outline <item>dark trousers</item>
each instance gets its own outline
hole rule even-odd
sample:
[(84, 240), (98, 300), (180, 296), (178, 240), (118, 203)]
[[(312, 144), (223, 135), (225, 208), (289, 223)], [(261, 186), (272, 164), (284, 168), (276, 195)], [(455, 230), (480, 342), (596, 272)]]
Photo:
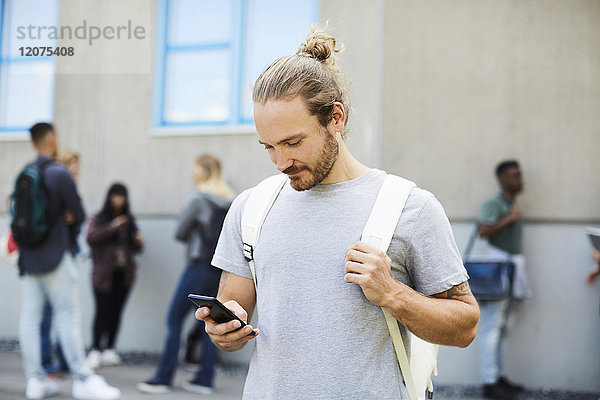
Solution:
[(114, 348), (119, 328), (122, 312), (130, 290), (130, 288), (126, 285), (124, 273), (122, 269), (116, 268), (113, 272), (111, 288), (109, 292), (102, 292), (94, 291), (96, 307), (96, 312), (93, 325), (93, 348), (98, 349)]
[[(191, 264), (187, 266), (180, 279), (171, 302), (167, 317), (167, 334), (161, 359), (154, 376), (150, 381), (158, 384), (171, 385), (177, 365), (182, 333), (182, 325), (185, 318), (194, 312), (197, 308), (186, 296), (191, 293), (216, 297), (221, 271), (213, 266), (207, 261), (197, 265)], [(192, 382), (209, 387), (213, 387), (214, 372), (217, 356), (217, 350), (202, 326), (200, 330), (201, 335), (202, 351), (200, 359), (201, 370), (196, 373)], [(203, 325), (202, 321), (197, 322)]]

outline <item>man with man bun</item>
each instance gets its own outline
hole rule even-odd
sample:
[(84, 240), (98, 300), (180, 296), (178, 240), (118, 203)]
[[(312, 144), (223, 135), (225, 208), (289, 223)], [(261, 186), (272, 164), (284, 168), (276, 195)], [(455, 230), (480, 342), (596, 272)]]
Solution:
[(253, 90), (254, 118), (259, 140), (277, 169), (289, 177), (262, 225), (260, 241), (254, 250), (257, 289), (242, 249), (241, 216), (252, 188), (236, 197), (227, 216), (212, 263), (223, 271), (217, 298), (247, 323), (256, 309), (260, 319), (258, 327), (246, 326), (240, 330), (239, 320), (220, 324), (209, 318), (209, 308), (198, 308), (196, 318), (206, 321), (206, 331), (217, 346), (226, 351), (240, 350), (249, 340), (257, 340), (244, 390), (244, 399), (407, 399), (406, 391), (381, 306), (390, 312), (400, 324), (425, 340), (441, 344), (466, 347), (474, 340), (479, 313), (477, 304), (470, 291), (466, 274), (447, 218), (440, 204), (430, 192), (416, 188), (412, 190), (398, 224), (387, 254), (359, 240), (386, 172), (364, 166), (352, 156), (345, 144), (349, 99), (340, 71), (335, 64), (336, 40), (315, 27), (296, 54), (276, 59), (257, 79)]

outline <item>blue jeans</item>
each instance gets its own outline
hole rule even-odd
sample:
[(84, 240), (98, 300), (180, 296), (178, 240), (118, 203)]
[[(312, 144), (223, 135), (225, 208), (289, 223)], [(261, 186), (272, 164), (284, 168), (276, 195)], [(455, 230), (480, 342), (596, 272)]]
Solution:
[(478, 334), (480, 343), (479, 366), (479, 373), (483, 384), (495, 384), (500, 377), (503, 365), (503, 359), (504, 341), (507, 331), (507, 327), (510, 315), (512, 298), (508, 298), (498, 301), (479, 301), (480, 313), (480, 321), (478, 327)]
[(54, 351), (52, 343), (52, 307), (47, 301), (44, 307), (42, 321), (40, 329), (41, 341), (41, 358), (42, 366), (47, 373), (68, 371), (68, 366), (61, 348), (60, 341), (56, 340), (56, 348), (57, 364), (54, 363)]
[(75, 268), (71, 256), (66, 253), (57, 268), (49, 273), (40, 275), (25, 275), (22, 280), (23, 287), (22, 308), (20, 322), (20, 344), (26, 378), (34, 378), (43, 379), (46, 374), (41, 364), (40, 327), (44, 306), (47, 299), (52, 306), (54, 313), (54, 323), (59, 335), (59, 339), (63, 346), (63, 351), (73, 376), (80, 380), (84, 380), (93, 373), (85, 362), (84, 349), (81, 328), (81, 319), (78, 298), (78, 287), (79, 271)]
[[(171, 385), (177, 367), (182, 331), (182, 325), (186, 316), (198, 308), (186, 297), (190, 293), (200, 294), (208, 296), (216, 296), (221, 270), (211, 266), (207, 260), (197, 265), (191, 264), (186, 267), (180, 279), (171, 302), (167, 317), (167, 334), (161, 359), (154, 376), (149, 382), (158, 384)], [(202, 353), (200, 361), (202, 368), (196, 373), (192, 382), (209, 387), (213, 387), (214, 372), (217, 355), (217, 350), (202, 326), (201, 333)]]

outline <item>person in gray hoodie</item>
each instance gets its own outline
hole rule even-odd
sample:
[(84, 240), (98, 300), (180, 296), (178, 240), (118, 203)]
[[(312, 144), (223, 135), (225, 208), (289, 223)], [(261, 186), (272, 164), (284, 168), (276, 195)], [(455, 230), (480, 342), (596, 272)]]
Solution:
[[(180, 278), (169, 308), (167, 318), (167, 334), (160, 362), (152, 378), (137, 385), (139, 391), (150, 394), (166, 393), (170, 391), (177, 365), (181, 339), (182, 326), (186, 316), (197, 308), (186, 297), (190, 293), (216, 297), (221, 271), (210, 264), (225, 217), (235, 193), (221, 177), (221, 166), (218, 159), (210, 155), (203, 155), (196, 158), (194, 165), (194, 179), (198, 191), (179, 214), (175, 236), (178, 240), (187, 243), (187, 265)], [(202, 326), (201, 335), (202, 353), (200, 360), (202, 367), (190, 382), (186, 382), (182, 387), (187, 391), (209, 395), (213, 391), (214, 369), (217, 355), (217, 351)]]

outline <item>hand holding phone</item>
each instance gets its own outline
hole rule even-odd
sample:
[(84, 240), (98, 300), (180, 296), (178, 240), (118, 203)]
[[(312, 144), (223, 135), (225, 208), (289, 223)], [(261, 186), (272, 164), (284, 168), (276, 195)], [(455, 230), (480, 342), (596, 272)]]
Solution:
[[(206, 307), (210, 309), (210, 316), (215, 322), (220, 324), (230, 322), (228, 321), (236, 320), (240, 322), (240, 327), (236, 330), (242, 329), (247, 324), (236, 315), (233, 312), (214, 297), (205, 296), (193, 294), (189, 294), (188, 297), (191, 301), (199, 307)], [(253, 329), (249, 336), (254, 336), (257, 334)]]

